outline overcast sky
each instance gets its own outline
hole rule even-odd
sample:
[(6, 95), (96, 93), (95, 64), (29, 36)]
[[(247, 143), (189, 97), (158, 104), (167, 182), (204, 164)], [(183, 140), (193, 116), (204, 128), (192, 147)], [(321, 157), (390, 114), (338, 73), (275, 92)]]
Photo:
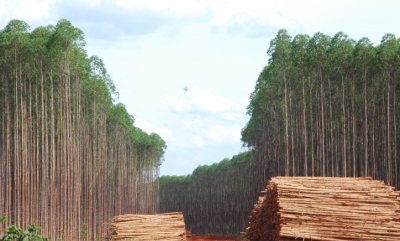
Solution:
[(328, 1), (318, 0), (309, 1), (295, 0), (248, 0), (244, 1), (226, 0), (8, 0), (0, 0), (0, 29), (4, 28), (11, 19), (20, 19), (28, 23), (32, 30), (36, 27), (50, 24), (54, 25), (62, 18), (70, 20), (74, 26), (83, 30), (86, 36), (86, 49), (89, 55), (96, 55), (102, 58), (120, 96), (119, 102), (124, 103), (135, 119), (135, 125), (149, 133), (156, 132), (165, 140), (168, 146), (161, 169), (161, 175), (189, 175), (198, 165), (211, 164), (245, 151), (240, 141), (240, 133), (249, 118), (245, 113), (249, 98), (259, 74), (268, 61), (267, 51), (270, 42), (280, 28), (285, 28), (293, 37), (298, 34), (314, 35), (317, 31), (332, 36), (341, 30), (355, 40), (366, 36), (377, 45), (385, 33), (392, 33), (400, 38), (400, 2), (396, 0), (345, 0)]

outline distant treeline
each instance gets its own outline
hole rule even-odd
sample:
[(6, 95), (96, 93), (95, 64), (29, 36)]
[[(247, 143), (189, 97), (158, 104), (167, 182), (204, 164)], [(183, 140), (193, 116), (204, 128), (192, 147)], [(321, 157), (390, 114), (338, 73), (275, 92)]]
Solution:
[(7, 219), (6, 223), (0, 225), (0, 234), (9, 224), (18, 224), (24, 227), (31, 223), (45, 227), (44, 235), (56, 240), (98, 240), (105, 235), (108, 222), (112, 216), (127, 213), (155, 213), (159, 211), (159, 200), (157, 179), (161, 162), (166, 144), (157, 134), (149, 135), (134, 126), (134, 118), (126, 110), (123, 104), (115, 102), (117, 93), (101, 59), (95, 56), (88, 57), (84, 49), (84, 33), (66, 20), (60, 20), (56, 26), (43, 26), (30, 31), (28, 24), (19, 20), (12, 20), (0, 33), (0, 216), (5, 215)]
[(230, 164), (224, 169), (215, 164), (219, 172), (215, 172), (211, 167), (199, 167), (201, 175), (194, 173), (187, 177), (162, 177), (160, 207), (165, 211), (172, 209), (184, 212), (188, 226), (195, 232), (232, 234), (245, 230), (250, 213), (260, 191), (267, 183), (270, 176), (371, 176), (375, 179), (383, 180), (399, 189), (400, 182), (399, 147), (400, 110), (400, 41), (392, 34), (386, 34), (379, 45), (374, 46), (367, 37), (356, 42), (340, 31), (332, 37), (317, 32), (313, 37), (306, 35), (298, 35), (293, 38), (284, 30), (280, 30), (272, 41), (268, 50), (269, 62), (258, 78), (248, 109), (249, 121), (242, 131), (242, 142), (253, 154), (247, 159), (244, 155), (240, 167)]
[(260, 182), (259, 178), (251, 174), (254, 170), (254, 161), (252, 158), (253, 152), (244, 152), (233, 157), (211, 165), (205, 165), (197, 167), (191, 175), (183, 176), (162, 176), (160, 179), (160, 211), (165, 212), (182, 211), (185, 219), (186, 228), (190, 228), (194, 234), (236, 234), (244, 230), (248, 222), (248, 217), (253, 207), (255, 201), (255, 197), (265, 185)]

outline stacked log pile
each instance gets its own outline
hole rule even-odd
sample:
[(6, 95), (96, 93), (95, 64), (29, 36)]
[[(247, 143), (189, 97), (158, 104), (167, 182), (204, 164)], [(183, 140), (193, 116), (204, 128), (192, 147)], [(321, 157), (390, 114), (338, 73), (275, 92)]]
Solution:
[(304, 177), (276, 177), (271, 179), (266, 189), (262, 192), (264, 196), (260, 197), (257, 203), (254, 207), (246, 233), (246, 237), (250, 240), (327, 240), (331, 241), (348, 240), (375, 240), (396, 241), (400, 240), (400, 203), (399, 192), (394, 190), (392, 186), (385, 185), (383, 181), (376, 181), (369, 177), (355, 178)]
[(111, 240), (124, 240), (135, 241), (154, 240), (177, 241), (186, 240), (186, 234), (183, 214), (179, 212), (168, 213), (153, 215), (138, 215), (130, 214), (117, 216), (112, 219), (110, 226), (112, 234), (111, 236)]

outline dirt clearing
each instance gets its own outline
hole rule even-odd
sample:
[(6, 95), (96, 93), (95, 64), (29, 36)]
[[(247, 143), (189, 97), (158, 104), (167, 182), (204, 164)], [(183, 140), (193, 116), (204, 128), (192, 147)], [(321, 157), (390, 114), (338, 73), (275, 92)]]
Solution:
[(189, 240), (186, 241), (233, 241), (240, 240), (239, 238), (232, 236), (193, 236), (187, 239)]

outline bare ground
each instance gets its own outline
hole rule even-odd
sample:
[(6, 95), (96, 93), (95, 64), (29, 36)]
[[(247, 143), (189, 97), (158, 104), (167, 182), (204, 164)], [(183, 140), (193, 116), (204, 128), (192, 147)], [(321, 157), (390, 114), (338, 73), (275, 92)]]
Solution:
[(240, 240), (239, 238), (232, 236), (193, 236), (189, 238), (188, 237), (188, 241), (233, 241)]

